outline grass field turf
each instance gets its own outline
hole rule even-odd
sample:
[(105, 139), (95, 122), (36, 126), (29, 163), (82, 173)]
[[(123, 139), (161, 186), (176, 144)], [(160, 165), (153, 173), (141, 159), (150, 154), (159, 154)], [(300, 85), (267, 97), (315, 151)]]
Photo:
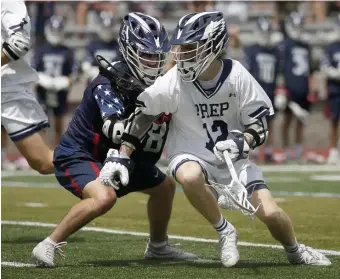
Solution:
[[(68, 240), (69, 244), (66, 248), (66, 259), (60, 261), (60, 266), (52, 270), (45, 270), (32, 267), (14, 267), (2, 266), (2, 278), (156, 278), (214, 278), (219, 277), (242, 278), (337, 278), (340, 271), (340, 256), (330, 256), (334, 265), (330, 267), (299, 267), (288, 265), (283, 250), (258, 247), (240, 247), (241, 259), (237, 267), (230, 269), (222, 268), (219, 262), (191, 263), (142, 261), (146, 237), (108, 234), (97, 232), (79, 232)], [(340, 238), (339, 234), (340, 214), (338, 210), (340, 200), (336, 198), (286, 197), (280, 204), (292, 218), (300, 242), (321, 249), (328, 249), (340, 251)], [(77, 199), (61, 188), (42, 188), (2, 187), (2, 220), (33, 221), (57, 224)], [(143, 232), (148, 232), (145, 206), (147, 199), (145, 195), (134, 193), (120, 200), (109, 213), (91, 222), (88, 226)], [(30, 227), (2, 225), (2, 261), (13, 262), (30, 263), (30, 254), (34, 246), (50, 232), (51, 228)], [(169, 228), (169, 233), (178, 235), (211, 238), (216, 240), (216, 233), (190, 206), (182, 193), (178, 192), (175, 199), (172, 217)], [(310, 174), (300, 173), (270, 173), (266, 177), (299, 177), (299, 182), (269, 182), (272, 190), (312, 192), (339, 192), (339, 181), (327, 182), (310, 180)], [(265, 226), (257, 220), (251, 221), (237, 212), (224, 211), (224, 215), (237, 227), (241, 241), (270, 244), (277, 244), (271, 237)], [(196, 253), (202, 258), (218, 261), (218, 254), (214, 243), (202, 243), (179, 240), (172, 240), (171, 244), (180, 243), (180, 247)], [(54, 177), (20, 177), (3, 177), (2, 184), (6, 187), (6, 181), (26, 182), (55, 182)], [(35, 203), (43, 203), (47, 207), (26, 207), (26, 202)]]

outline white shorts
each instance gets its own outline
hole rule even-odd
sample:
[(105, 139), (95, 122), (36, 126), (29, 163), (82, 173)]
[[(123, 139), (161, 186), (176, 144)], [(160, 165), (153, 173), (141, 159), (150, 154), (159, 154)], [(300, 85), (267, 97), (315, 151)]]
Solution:
[(42, 108), (39, 104), (32, 90), (32, 83), (16, 85), (15, 87), (10, 87), (1, 88), (1, 122), (12, 141), (17, 141), (27, 137), (49, 126), (48, 119)]
[[(231, 177), (226, 164), (218, 165), (212, 165), (205, 161), (191, 154), (181, 154), (172, 158), (168, 168), (168, 174), (173, 176), (175, 179), (176, 175), (176, 172), (181, 165), (186, 162), (190, 161), (194, 161), (198, 163), (201, 167), (207, 181), (210, 180), (221, 184), (228, 185), (231, 181)], [(263, 178), (263, 174), (256, 164), (245, 160), (242, 161), (235, 164), (235, 168), (240, 180), (250, 194), (254, 191), (261, 189), (267, 189), (267, 186)]]

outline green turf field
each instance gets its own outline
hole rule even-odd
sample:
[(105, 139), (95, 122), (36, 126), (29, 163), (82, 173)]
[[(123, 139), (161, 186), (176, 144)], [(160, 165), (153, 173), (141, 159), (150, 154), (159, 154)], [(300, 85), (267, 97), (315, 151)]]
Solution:
[[(121, 199), (110, 212), (90, 223), (87, 228), (92, 231), (81, 231), (70, 238), (65, 249), (66, 258), (60, 260), (57, 268), (48, 270), (35, 268), (31, 266), (15, 267), (8, 265), (31, 265), (30, 258), (31, 251), (38, 242), (48, 235), (52, 228), (77, 200), (65, 190), (57, 187), (57, 181), (51, 176), (14, 175), (2, 177), (2, 278), (177, 278), (310, 278), (337, 278), (340, 271), (340, 229), (339, 196), (340, 190), (339, 171), (327, 172), (269, 172), (265, 174), (269, 185), (276, 195), (281, 206), (292, 218), (300, 242), (319, 249), (332, 250), (330, 257), (333, 263), (332, 267), (299, 267), (288, 265), (282, 249), (248, 246), (255, 244), (278, 244), (273, 240), (265, 227), (257, 220), (252, 221), (238, 212), (224, 211), (224, 215), (237, 227), (240, 237), (240, 247), (241, 259), (236, 267), (229, 269), (222, 268), (218, 260), (218, 253), (212, 240), (216, 239), (216, 232), (193, 210), (180, 190), (176, 194), (171, 222), (169, 228), (169, 234), (190, 237), (188, 241), (180, 237), (170, 239), (171, 243), (200, 256), (202, 260), (193, 263), (148, 261), (142, 260), (147, 237), (148, 225), (145, 208), (147, 197), (137, 192)], [(334, 181), (320, 181), (320, 175), (332, 175)], [(327, 193), (329, 197), (310, 197), (311, 192), (318, 195)], [(136, 232), (145, 233), (138, 236)], [(5, 221), (18, 221), (9, 223)]]

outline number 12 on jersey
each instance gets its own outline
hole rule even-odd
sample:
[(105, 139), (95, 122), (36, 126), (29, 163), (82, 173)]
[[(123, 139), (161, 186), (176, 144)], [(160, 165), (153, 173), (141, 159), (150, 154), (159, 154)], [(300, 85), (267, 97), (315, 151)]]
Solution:
[[(206, 131), (209, 141), (207, 142), (206, 143), (205, 147), (212, 152), (215, 145), (218, 141), (223, 141), (227, 139), (228, 135), (228, 124), (221, 120), (214, 120), (212, 125), (208, 128), (207, 124), (205, 123), (204, 122), (203, 127)], [(214, 136), (217, 132), (219, 135), (215, 138), (217, 139), (213, 140), (212, 135)]]

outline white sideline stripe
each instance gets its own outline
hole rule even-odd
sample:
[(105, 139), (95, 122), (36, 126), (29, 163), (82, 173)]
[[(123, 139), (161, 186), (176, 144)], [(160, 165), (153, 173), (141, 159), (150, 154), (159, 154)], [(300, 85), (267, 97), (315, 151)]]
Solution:
[(15, 267), (35, 267), (35, 265), (33, 264), (29, 264), (18, 262), (9, 262), (5, 261), (0, 263), (2, 264), (0, 265)]
[[(129, 231), (109, 229), (96, 227), (85, 227), (80, 230), (86, 231), (98, 232), (112, 234), (127, 235), (147, 237), (150, 235), (148, 233)], [(25, 226), (42, 227), (46, 227), (50, 228), (52, 227), (56, 227), (56, 224), (50, 223), (33, 222), (27, 221), (12, 221), (2, 220), (1, 223), (3, 225), (16, 225)], [(201, 238), (186, 236), (172, 235), (168, 235), (169, 238), (179, 240), (189, 241), (196, 242), (213, 243), (217, 243), (217, 240), (213, 239)], [(283, 249), (282, 246), (278, 245), (261, 244), (259, 243), (243, 242), (242, 241), (237, 243), (241, 246), (270, 248), (277, 249)], [(316, 250), (325, 254), (330, 255), (340, 256), (340, 251), (330, 250), (318, 249)]]

